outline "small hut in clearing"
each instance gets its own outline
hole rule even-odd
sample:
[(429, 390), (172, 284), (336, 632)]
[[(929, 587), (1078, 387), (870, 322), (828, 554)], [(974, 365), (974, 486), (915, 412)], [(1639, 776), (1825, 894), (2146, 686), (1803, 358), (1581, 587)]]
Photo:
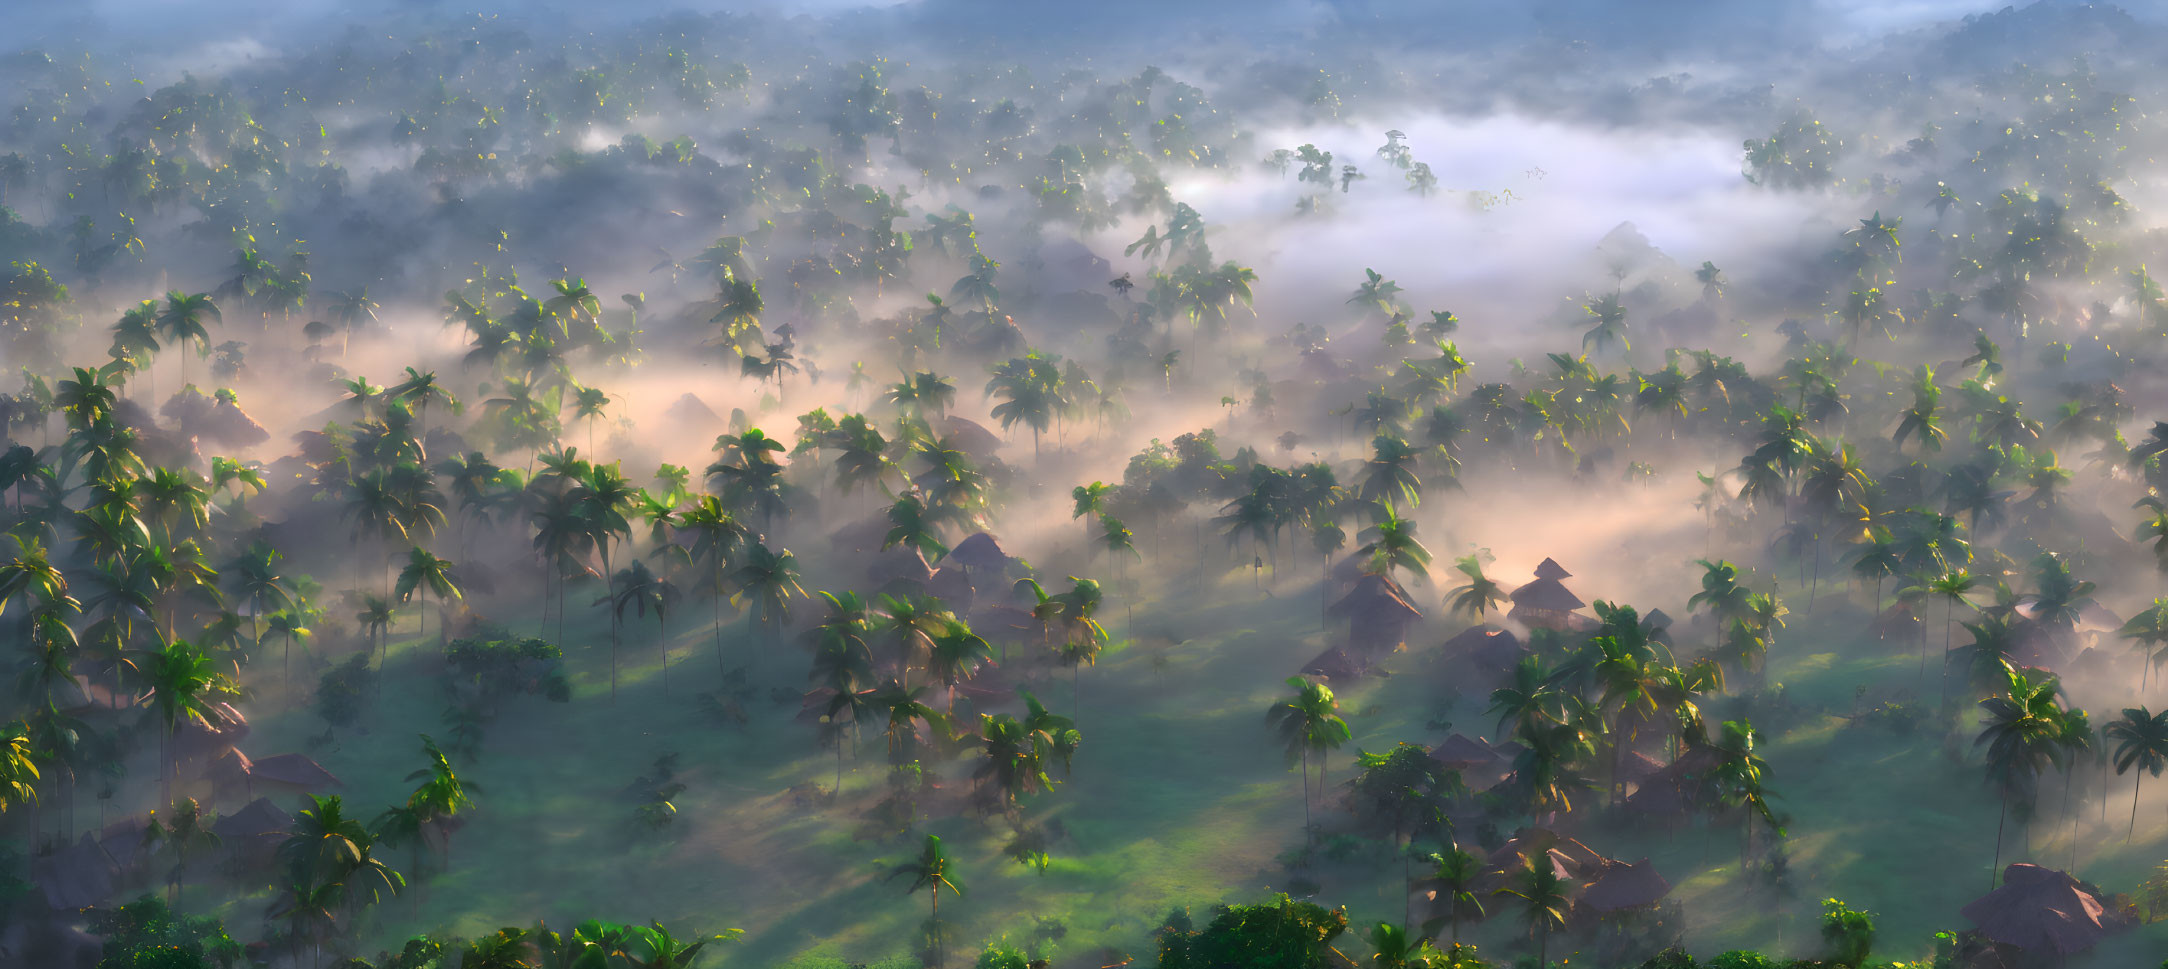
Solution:
[(2061, 958), (2090, 948), (2110, 931), (2101, 902), (2068, 873), (2025, 863), (2013, 863), (2005, 869), (2003, 885), (1961, 909), (1961, 914), (1978, 925), (1982, 934), (1995, 942), (2014, 946), (2037, 956)]
[(1463, 771), (1478, 767), (1497, 764), (1501, 759), (1498, 753), (1482, 743), (1456, 733), (1429, 750), (1430, 758), (1445, 768)]
[(1546, 557), (1535, 571), (1535, 580), (1514, 590), (1509, 597), (1513, 604), (1507, 618), (1532, 628), (1545, 628), (1566, 632), (1582, 630), (1591, 625), (1589, 618), (1574, 613), (1587, 604), (1562, 584), (1561, 580), (1571, 575), (1553, 560)]
[(79, 842), (35, 859), (31, 866), (32, 881), (43, 894), (49, 908), (57, 912), (77, 910), (101, 904), (111, 897), (115, 889), (112, 867), (102, 847), (91, 833), (85, 832)]
[(1302, 667), (1302, 674), (1343, 682), (1354, 680), (1369, 672), (1368, 664), (1354, 657), (1344, 647), (1332, 646)]
[(212, 823), (211, 830), (220, 840), (221, 845), (238, 864), (245, 868), (257, 867), (270, 861), (279, 843), (286, 837), (293, 818), (265, 797), (259, 797), (235, 813), (219, 818)]
[(1407, 628), (1424, 615), (1412, 603), (1412, 597), (1387, 575), (1371, 573), (1359, 580), (1349, 592), (1327, 609), (1329, 616), (1349, 620), (1349, 644), (1352, 654), (1376, 654), (1394, 652), (1404, 647)]
[[(1011, 559), (995, 537), (985, 532), (977, 532), (958, 542), (944, 558), (944, 567), (954, 565), (966, 570), (966, 578), (975, 586), (1000, 578)], [(979, 573), (975, 577), (969, 573)]]

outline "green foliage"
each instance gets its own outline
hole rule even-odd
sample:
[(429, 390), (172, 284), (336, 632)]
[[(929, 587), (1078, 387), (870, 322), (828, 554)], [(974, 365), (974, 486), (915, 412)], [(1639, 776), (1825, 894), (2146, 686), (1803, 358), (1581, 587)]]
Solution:
[(570, 685), (561, 668), (562, 650), (554, 644), (535, 638), (512, 640), (463, 638), (451, 641), (445, 648), (446, 662), (452, 673), (487, 696), (518, 695), (542, 695), (555, 703), (570, 700)]
[(370, 666), (368, 653), (360, 653), (322, 675), (315, 696), (315, 710), (328, 726), (334, 728), (351, 726), (360, 713), (362, 699), (372, 690), (377, 674)]
[(1297, 902), (1282, 893), (1258, 905), (1220, 906), (1202, 932), (1192, 932), (1187, 912), (1176, 912), (1162, 925), (1159, 969), (1220, 969), (1227, 966), (1248, 969), (1320, 969), (1326, 965), (1331, 943), (1349, 928), (1345, 910), (1329, 910), (1308, 902)]
[(227, 932), (219, 918), (176, 916), (161, 899), (146, 894), (133, 902), (93, 916), (89, 930), (104, 939), (104, 955), (97, 969), (228, 969), (242, 956), (242, 948)]
[(989, 942), (976, 961), (974, 969), (1028, 969), (1031, 961), (1023, 951), (1008, 943), (1006, 939)]
[(1865, 963), (1873, 946), (1876, 930), (1872, 913), (1850, 909), (1842, 900), (1831, 898), (1823, 902), (1824, 912), (1821, 919), (1821, 934), (1830, 951), (1829, 962), (1846, 969), (1857, 969)]

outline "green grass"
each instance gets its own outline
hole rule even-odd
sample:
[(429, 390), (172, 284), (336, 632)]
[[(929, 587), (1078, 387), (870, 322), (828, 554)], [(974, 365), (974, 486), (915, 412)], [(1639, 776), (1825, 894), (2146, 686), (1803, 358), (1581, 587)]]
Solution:
[[(879, 843), (854, 840), (860, 813), (883, 793), (887, 764), (880, 736), (869, 733), (846, 759), (843, 796), (830, 805), (795, 807), (792, 786), (831, 783), (835, 759), (767, 688), (802, 683), (805, 655), (731, 622), (724, 631), (729, 663), (750, 665), (756, 687), (745, 727), (720, 727), (700, 714), (694, 696), (718, 686), (710, 629), (691, 608), (673, 623), (672, 696), (662, 697), (652, 623), (625, 631), (618, 701), (608, 699), (608, 635), (600, 611), (575, 609), (566, 628), (577, 696), (568, 705), (527, 698), (506, 703), (477, 760), (461, 767), (480, 788), (472, 820), (452, 838), (451, 869), (365, 917), (356, 950), (370, 954), (416, 932), (473, 935), (542, 918), (561, 926), (586, 917), (665, 922), (681, 933), (747, 930), (724, 950), (732, 964), (825, 967), (910, 954), (928, 903), (886, 878), (883, 866), (915, 853), (915, 836)], [(1180, 646), (1112, 649), (1082, 675), (1081, 709), (1072, 710), (1070, 675), (1057, 670), (1038, 690), (1045, 702), (1075, 716), (1086, 740), (1065, 783), (1029, 803), (1033, 819), (1059, 818), (1068, 831), (1043, 875), (1001, 856), (1007, 825), (949, 809), (968, 786), (974, 751), (933, 765), (945, 788), (920, 828), (947, 841), (968, 894), (942, 901), (954, 964), (991, 936), (1042, 946), (1058, 922), (1057, 951), (1082, 966), (1108, 949), (1149, 959), (1150, 932), (1171, 908), (1255, 898), (1288, 882), (1281, 858), (1301, 843), (1300, 783), (1264, 729), (1262, 713), (1294, 670), (1323, 646), (1314, 591), (1249, 602), (1247, 578), (1236, 572), (1223, 590), (1197, 575), (1148, 588), (1161, 598), (1138, 604), (1139, 636)], [(1676, 888), (1697, 951), (1752, 947), (1811, 953), (1820, 899), (1836, 895), (1877, 914), (1885, 956), (1916, 956), (1934, 931), (1965, 927), (1956, 910), (1988, 888), (1997, 808), (1963, 734), (1952, 757), (1933, 727), (1906, 739), (1844, 724), (1858, 684), (1882, 694), (1920, 685), (1912, 646), (1844, 638), (1860, 614), (1826, 595), (1822, 616), (1795, 618), (1768, 677), (1810, 712), (1764, 750), (1789, 828), (1790, 891), (1740, 887), (1738, 826), (1691, 819), (1668, 825), (1600, 816), (1579, 821), (1582, 839), (1614, 858), (1649, 857)], [(367, 817), (405, 797), (420, 759), (415, 733), (441, 733), (442, 695), (422, 672), (437, 643), (415, 638), (410, 618), (392, 642), (387, 685), (365, 728), (314, 754), (344, 781), (351, 812)], [(1443, 739), (1423, 725), (1442, 710), (1466, 733), (1491, 733), (1483, 703), (1442, 678), (1421, 646), (1389, 663), (1400, 675), (1356, 683), (1340, 692), (1356, 739), (1330, 759), (1332, 784), (1344, 783), (1356, 750)], [(2123, 848), (2129, 786), (2114, 784), (2105, 826), (2091, 783), (2081, 783), (2079, 873), (2115, 890), (2132, 890), (2157, 861), (2168, 818), (2141, 816), (2138, 844)], [(1400, 863), (1384, 852), (1318, 866), (1319, 902), (1347, 905), (1356, 924), (1401, 917)], [(623, 788), (667, 750), (680, 754), (679, 816), (666, 838), (638, 835)], [(299, 751), (322, 724), (274, 691), (258, 702), (252, 752)], [(2081, 965), (2121, 966), (2168, 947), (2168, 934), (2151, 927), (2113, 941)], [(2034, 827), (2035, 858), (2060, 867), (2069, 859), (2058, 799)], [(1510, 917), (1463, 931), (1491, 954), (1519, 951)], [(266, 899), (258, 895), (221, 910), (246, 935)], [(2004, 863), (2024, 857), (2022, 826), (2009, 824)]]

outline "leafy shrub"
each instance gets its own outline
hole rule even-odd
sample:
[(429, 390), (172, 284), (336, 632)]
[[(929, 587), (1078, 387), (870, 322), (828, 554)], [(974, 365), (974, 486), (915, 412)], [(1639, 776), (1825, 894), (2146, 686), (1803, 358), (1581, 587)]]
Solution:
[(363, 699), (373, 687), (377, 675), (370, 666), (368, 653), (358, 654), (323, 674), (315, 694), (315, 710), (329, 728), (350, 727), (360, 714)]
[(538, 639), (491, 639), (464, 638), (454, 640), (446, 646), (446, 663), (460, 683), (488, 695), (541, 695), (553, 702), (567, 702), (570, 698), (569, 682), (562, 671), (561, 650), (557, 645)]
[(161, 899), (146, 894), (136, 901), (92, 917), (90, 931), (104, 938), (104, 954), (97, 969), (228, 969), (242, 957), (243, 949), (227, 932), (219, 918), (175, 916)]

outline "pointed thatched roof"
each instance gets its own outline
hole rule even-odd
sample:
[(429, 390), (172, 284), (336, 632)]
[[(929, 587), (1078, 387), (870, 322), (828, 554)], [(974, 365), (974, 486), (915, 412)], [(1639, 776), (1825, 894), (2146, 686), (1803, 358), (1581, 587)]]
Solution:
[(978, 459), (990, 456), (1001, 446), (1001, 439), (981, 424), (950, 414), (946, 419), (941, 429), (942, 436), (955, 448)]
[(291, 816), (277, 807), (267, 797), (259, 797), (235, 813), (216, 819), (211, 826), (212, 832), (225, 842), (262, 837), (283, 836), (291, 822)]
[(1448, 768), (1462, 770), (1498, 762), (1501, 758), (1498, 753), (1482, 743), (1457, 733), (1430, 749), (1429, 754), (1433, 760)]
[(2017, 862), (2005, 868), (2003, 885), (1961, 909), (1961, 914), (1978, 925), (1982, 934), (1996, 942), (2012, 945), (2038, 955), (2068, 956), (2094, 946), (2109, 930), (2102, 920), (2104, 909), (2099, 900), (2065, 872)]
[(1578, 903), (1598, 912), (1611, 912), (1654, 905), (1668, 895), (1671, 885), (1656, 872), (1648, 859), (1644, 858), (1632, 864), (1613, 863), (1602, 868), (1588, 885)]
[(245, 781), (251, 771), (254, 761), (236, 747), (215, 757), (205, 771), (206, 778), (215, 782)]
[(1547, 557), (1541, 561), (1533, 573), (1539, 579), (1559, 580), (1573, 576), (1553, 559)]
[(1586, 603), (1566, 588), (1555, 578), (1540, 578), (1520, 587), (1509, 595), (1516, 608), (1529, 608), (1563, 612), (1568, 612), (1584, 607)]
[(175, 729), (173, 742), (176, 760), (185, 762), (201, 758), (215, 757), (234, 747), (248, 736), (250, 729), (245, 717), (228, 703), (221, 702), (212, 705), (215, 717), (221, 721), (218, 726), (207, 726), (193, 719), (185, 721)]
[(995, 537), (985, 532), (977, 532), (963, 539), (950, 550), (944, 561), (954, 563), (973, 570), (997, 571), (1006, 568), (1010, 559)]
[(954, 610), (961, 612), (968, 611), (972, 603), (975, 589), (963, 568), (946, 565), (934, 571), (926, 583), (928, 593), (942, 599)]
[(113, 874), (106, 855), (92, 834), (86, 831), (79, 842), (33, 860), (31, 867), (32, 882), (42, 891), (49, 907), (56, 911), (69, 911), (101, 904), (114, 893)]
[(147, 841), (147, 819), (142, 817), (116, 819), (98, 831), (99, 846), (111, 863), (124, 870), (134, 867), (143, 860)]
[(1382, 574), (1373, 573), (1366, 575), (1344, 596), (1328, 609), (1328, 614), (1335, 617), (1344, 617), (1353, 615), (1370, 616), (1398, 616), (1407, 622), (1423, 617), (1421, 611), (1411, 604), (1412, 598), (1392, 579)]
[(1472, 627), (1446, 640), (1440, 648), (1448, 657), (1461, 656), (1480, 669), (1499, 671), (1510, 670), (1528, 650), (1524, 643), (1510, 630), (1486, 624)]
[(693, 394), (687, 393), (682, 395), (665, 410), (663, 417), (689, 433), (723, 425), (723, 419), (711, 408)]
[(1492, 868), (1511, 869), (1520, 866), (1524, 859), (1548, 858), (1563, 878), (1584, 878), (1613, 862), (1577, 840), (1545, 828), (1530, 827), (1522, 829), (1488, 856), (1487, 861)]
[(252, 780), (286, 785), (312, 791), (344, 786), (340, 779), (306, 756), (296, 753), (271, 756), (254, 761), (248, 772)]
[(1301, 673), (1333, 680), (1352, 680), (1367, 673), (1367, 667), (1350, 656), (1346, 650), (1338, 645), (1326, 650), (1303, 667)]

